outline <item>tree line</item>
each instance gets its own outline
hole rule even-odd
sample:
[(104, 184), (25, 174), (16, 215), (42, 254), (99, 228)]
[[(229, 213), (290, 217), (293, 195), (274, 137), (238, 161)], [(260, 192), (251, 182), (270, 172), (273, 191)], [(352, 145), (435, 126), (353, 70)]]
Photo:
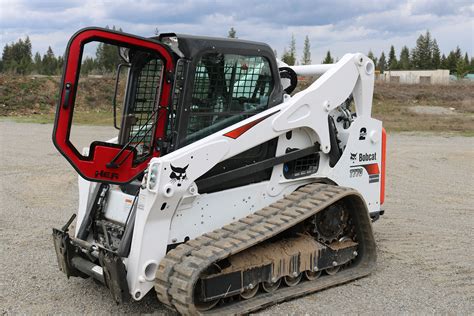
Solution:
[(49, 75), (59, 74), (63, 65), (63, 56), (56, 57), (50, 46), (45, 54), (42, 57), (38, 51), (33, 57), (32, 55), (32, 46), (28, 35), (24, 40), (19, 38), (18, 42), (5, 45), (3, 49), (2, 58), (0, 61), (0, 72), (9, 73), (22, 74), (22, 75), (34, 73)]
[[(381, 73), (388, 70), (414, 70), (437, 69), (448, 69), (450, 73), (462, 77), (469, 72), (474, 72), (474, 57), (469, 58), (468, 53), (463, 53), (458, 46), (447, 55), (441, 53), (436, 39), (431, 36), (431, 32), (427, 31), (419, 36), (416, 42), (416, 46), (410, 50), (407, 46), (403, 46), (398, 56), (392, 44), (387, 57), (384, 50), (378, 58), (369, 50), (367, 56), (372, 59), (376, 67)], [(20, 39), (15, 43), (5, 45), (0, 63), (0, 72), (26, 75), (27, 74), (60, 75), (65, 61), (62, 56), (56, 57), (50, 46), (43, 56), (38, 51), (32, 57), (32, 46), (28, 35), (24, 40)], [(100, 43), (96, 48), (95, 57), (85, 57), (82, 62), (81, 72), (88, 74), (92, 73), (96, 74), (113, 73), (120, 60), (115, 46)], [(297, 61), (296, 42), (295, 36), (291, 35), (289, 47), (284, 49), (281, 60), (289, 65), (294, 65), (298, 64), (307, 65), (312, 63), (311, 52), (311, 45), (308, 35), (305, 36), (301, 59)], [(328, 50), (321, 63), (326, 64), (337, 61)], [(237, 38), (237, 32), (232, 26), (227, 34), (227, 38)], [(116, 30), (115, 25), (111, 29)]]
[[(391, 45), (388, 56), (386, 56), (383, 50), (379, 58), (375, 57), (372, 51), (369, 50), (367, 56), (372, 59), (376, 67), (381, 73), (387, 70), (419, 70), (448, 69), (451, 74), (455, 74), (459, 77), (463, 77), (470, 72), (474, 72), (474, 57), (469, 58), (467, 51), (463, 54), (461, 50), (458, 46), (447, 55), (441, 53), (436, 39), (432, 38), (431, 33), (427, 31), (419, 36), (416, 42), (416, 46), (410, 50), (407, 46), (403, 46), (397, 58), (395, 47)], [(297, 61), (296, 50), (296, 41), (293, 34), (287, 49), (285, 46), (281, 60), (289, 65), (301, 64), (304, 65), (311, 64), (311, 54), (310, 49), (311, 45), (308, 36), (305, 37), (301, 61)], [(321, 63), (326, 64), (334, 63), (337, 59), (332, 56), (329, 49)]]
[[(24, 41), (21, 37), (17, 42), (5, 45), (0, 62), (0, 72), (24, 75), (30, 74), (53, 75), (61, 75), (64, 63), (64, 59), (61, 55), (56, 57), (50, 45), (43, 57), (38, 51), (32, 58), (32, 47), (30, 39), (27, 35)], [(113, 45), (108, 45), (103, 43), (99, 43), (96, 48), (95, 57), (88, 56), (82, 59), (81, 73), (90, 74), (90, 73), (99, 74), (113, 73), (120, 62), (117, 47)], [(112, 30), (116, 30), (114, 25)]]

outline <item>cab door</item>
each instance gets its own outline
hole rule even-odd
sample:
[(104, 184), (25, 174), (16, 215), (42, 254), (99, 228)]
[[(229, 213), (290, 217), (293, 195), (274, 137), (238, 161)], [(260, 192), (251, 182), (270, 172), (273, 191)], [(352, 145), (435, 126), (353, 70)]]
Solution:
[[(82, 177), (91, 181), (119, 184), (127, 183), (138, 177), (144, 170), (151, 158), (160, 156), (160, 149), (157, 143), (165, 137), (172, 86), (172, 80), (175, 66), (172, 54), (168, 47), (153, 40), (100, 28), (87, 28), (76, 33), (69, 41), (65, 56), (65, 64), (53, 133), (53, 141), (57, 149), (71, 164)], [(88, 132), (88, 128), (76, 124), (75, 109), (77, 118), (85, 111), (91, 115), (113, 114), (114, 122), (117, 115), (114, 103), (118, 87), (124, 88), (121, 113), (122, 123), (115, 122), (110, 126), (110, 139), (93, 138), (82, 148), (74, 138), (76, 130)], [(94, 75), (83, 73), (99, 56), (89, 48), (93, 47), (98, 52), (106, 47), (111, 54), (117, 54), (122, 57), (122, 65), (128, 68), (128, 74), (123, 78), (126, 83), (122, 85), (112, 79), (114, 70), (96, 69)], [(115, 93), (114, 98), (91, 96), (90, 90), (99, 89), (112, 91), (115, 85)], [(77, 96), (86, 89), (85, 97)], [(102, 78), (100, 86), (93, 82)], [(115, 74), (119, 75), (121, 66)], [(114, 124), (120, 131), (113, 129)], [(92, 101), (85, 105), (86, 101)]]

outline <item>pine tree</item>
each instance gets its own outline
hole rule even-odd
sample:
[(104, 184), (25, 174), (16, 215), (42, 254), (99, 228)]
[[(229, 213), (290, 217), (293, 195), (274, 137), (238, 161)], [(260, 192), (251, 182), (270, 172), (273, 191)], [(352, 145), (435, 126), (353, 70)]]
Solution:
[(47, 51), (42, 60), (42, 66), (43, 74), (48, 75), (52, 75), (56, 73), (57, 67), (57, 62), (56, 57), (55, 57), (51, 47), (49, 46)]
[(377, 58), (376, 58), (371, 50), (369, 50), (367, 57), (373, 61), (375, 67), (377, 64)]
[(440, 52), (436, 39), (434, 39), (432, 45), (432, 65), (433, 69), (439, 69), (441, 65), (441, 61)]
[(440, 68), (443, 69), (449, 69), (447, 62), (447, 59), (444, 53), (441, 58), (440, 64)]
[(306, 35), (304, 43), (303, 53), (303, 57), (301, 63), (304, 65), (310, 65), (311, 63), (311, 47), (309, 39), (307, 35)]
[(463, 58), (461, 58), (457, 61), (456, 70), (456, 75), (458, 79), (462, 79), (468, 72), (468, 68)]
[(331, 55), (330, 50), (328, 50), (325, 58), (322, 62), (322, 64), (330, 64), (334, 63), (334, 60), (332, 56)]
[(289, 65), (295, 65), (296, 59), (296, 43), (294, 35), (292, 35), (290, 43), (289, 51), (285, 47), (284, 52), (282, 57), (282, 61)]
[(236, 31), (232, 26), (228, 32), (228, 38), (237, 38), (236, 35)]
[(3, 50), (2, 59), (2, 67), (4, 72), (8, 72), (20, 74), (26, 74), (30, 72), (32, 67), (32, 63), (31, 42), (27, 36), (25, 40), (19, 39), (17, 43), (11, 43), (11, 45), (5, 45)]
[(377, 67), (380, 71), (382, 73), (384, 72), (387, 67), (387, 64), (385, 55), (383, 51), (382, 51), (381, 55), (379, 59)]
[(449, 69), (451, 74), (457, 73), (458, 62), (460, 59), (464, 59), (462, 57), (462, 53), (458, 45), (456, 48), (456, 49), (450, 52), (446, 59), (446, 63), (447, 69)]
[(403, 47), (400, 53), (400, 58), (398, 64), (398, 68), (402, 70), (406, 70), (410, 69), (410, 55), (409, 50), (407, 46), (403, 46)]
[(467, 65), (469, 65), (469, 61), (468, 54), (466, 51), (464, 58), (464, 63)]
[(27, 36), (21, 48), (21, 58), (20, 56), (19, 64), (18, 73), (23, 74), (27, 74), (31, 72), (32, 68), (32, 45), (30, 40), (28, 36)]
[(422, 33), (418, 38), (416, 43), (416, 47), (412, 51), (412, 63), (415, 69), (432, 69), (432, 50), (433, 42), (431, 38), (431, 35), (429, 31), (427, 31), (424, 36)]
[(98, 68), (97, 65), (96, 61), (92, 58), (91, 57), (87, 57), (82, 61), (81, 70), (81, 74), (89, 74), (91, 73)]
[(396, 70), (398, 67), (398, 62), (396, 56), (395, 50), (393, 45), (391, 45), (390, 49), (388, 62), (388, 66), (390, 70)]
[(58, 56), (57, 61), (56, 73), (59, 74), (61, 74), (63, 69), (64, 63), (64, 58), (62, 56)]
[(97, 48), (96, 53), (96, 66), (100, 69), (102, 73), (106, 74), (114, 73), (118, 64), (121, 62), (119, 54), (116, 46), (103, 43), (100, 43)]
[(34, 65), (34, 69), (38, 74), (42, 74), (42, 61), (41, 56), (39, 52), (36, 52), (33, 63)]

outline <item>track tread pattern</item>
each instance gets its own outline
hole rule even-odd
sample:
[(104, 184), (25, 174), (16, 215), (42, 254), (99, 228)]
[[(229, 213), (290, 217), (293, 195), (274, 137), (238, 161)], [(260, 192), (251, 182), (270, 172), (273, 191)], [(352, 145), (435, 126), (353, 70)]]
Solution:
[[(226, 307), (213, 309), (207, 312), (201, 312), (197, 310), (193, 302), (194, 294), (194, 287), (200, 275), (213, 263), (251, 247), (286, 230), (313, 215), (344, 197), (350, 195), (359, 195), (354, 189), (317, 183), (313, 183), (299, 189), (280, 200), (244, 218), (182, 244), (170, 251), (160, 263), (157, 273), (155, 290), (160, 301), (184, 315), (209, 314), (221, 313), (230, 314), (238, 314), (247, 313), (283, 301), (321, 289), (321, 283), (317, 286), (311, 286), (312, 282), (306, 282), (304, 287), (287, 288), (283, 291), (279, 290), (271, 296), (265, 295), (258, 296), (254, 299), (238, 302)], [(375, 263), (375, 245), (367, 211), (361, 221), (366, 221), (368, 225), (363, 225), (364, 234), (370, 237), (368, 241), (368, 252), (371, 257), (365, 268), (345, 278), (334, 278), (336, 281), (322, 287), (323, 288), (354, 279), (369, 274)]]

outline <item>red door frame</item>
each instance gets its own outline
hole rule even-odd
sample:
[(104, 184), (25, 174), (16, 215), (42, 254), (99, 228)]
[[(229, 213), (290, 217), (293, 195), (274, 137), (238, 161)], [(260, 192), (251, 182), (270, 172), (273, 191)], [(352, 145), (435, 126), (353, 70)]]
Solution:
[[(136, 153), (127, 148), (120, 156), (119, 160), (128, 157), (118, 167), (110, 168), (106, 166), (122, 148), (120, 145), (101, 142), (92, 142), (88, 156), (82, 156), (70, 141), (69, 138), (74, 108), (74, 104), (84, 44), (94, 41), (98, 41), (125, 47), (133, 47), (154, 52), (162, 58), (164, 65), (164, 74), (161, 85), (161, 95), (159, 101), (158, 121), (153, 140), (164, 137), (167, 117), (167, 109), (171, 98), (172, 82), (168, 78), (174, 71), (174, 62), (171, 51), (165, 46), (153, 41), (136, 36), (100, 28), (87, 28), (79, 31), (70, 39), (66, 52), (66, 59), (61, 88), (61, 96), (58, 103), (53, 133), (53, 142), (58, 150), (71, 164), (81, 176), (86, 180), (118, 184), (128, 183), (138, 176), (147, 166), (150, 159), (161, 155), (154, 147), (148, 158), (136, 165), (132, 164)], [(67, 93), (69, 95), (68, 102), (65, 101)], [(69, 94), (65, 91), (68, 84)]]

